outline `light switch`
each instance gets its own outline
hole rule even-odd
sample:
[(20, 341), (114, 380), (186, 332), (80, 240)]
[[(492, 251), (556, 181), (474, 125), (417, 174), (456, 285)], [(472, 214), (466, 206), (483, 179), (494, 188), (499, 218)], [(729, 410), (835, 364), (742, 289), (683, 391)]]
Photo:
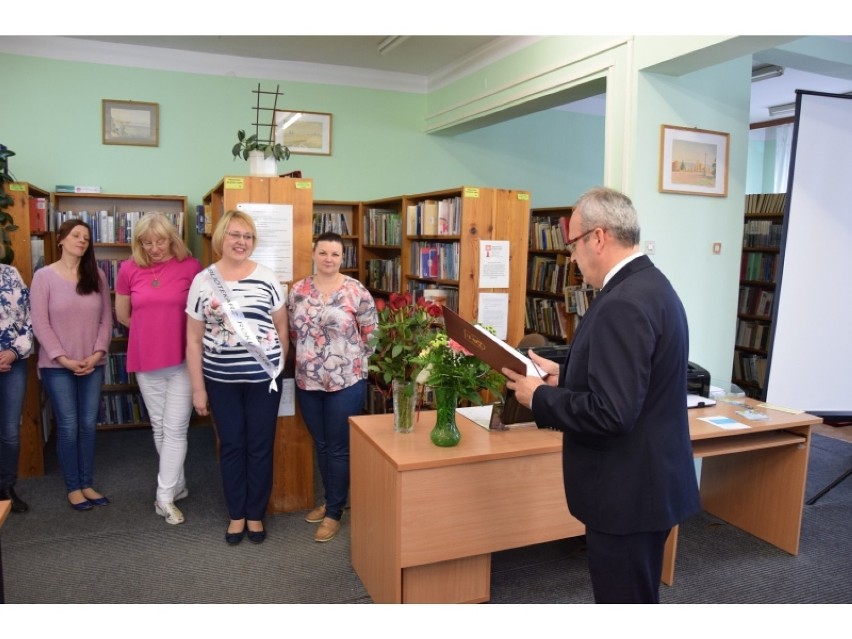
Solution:
[(722, 244), (719, 242), (714, 242), (712, 246), (712, 253), (715, 255), (720, 255), (721, 253), (722, 248)]
[(649, 240), (645, 242), (645, 253), (648, 255), (654, 255), (655, 253), (655, 241), (651, 240)]

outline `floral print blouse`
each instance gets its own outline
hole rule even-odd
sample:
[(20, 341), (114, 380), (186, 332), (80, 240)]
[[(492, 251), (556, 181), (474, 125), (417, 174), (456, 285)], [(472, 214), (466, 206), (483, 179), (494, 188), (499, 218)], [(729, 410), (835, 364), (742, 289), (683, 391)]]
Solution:
[(369, 358), (374, 350), (368, 346), (368, 336), (377, 326), (377, 314), (374, 301), (368, 290), (356, 279), (346, 276), (340, 288), (326, 297), (314, 286), (313, 275), (293, 284), (289, 294), (289, 311), (290, 335), (295, 347), (295, 380), (298, 387), (305, 390), (337, 391), (346, 388), (367, 377)]
[(18, 359), (26, 358), (33, 353), (34, 342), (30, 312), (30, 293), (16, 268), (0, 263), (0, 351), (11, 350), (16, 354)]

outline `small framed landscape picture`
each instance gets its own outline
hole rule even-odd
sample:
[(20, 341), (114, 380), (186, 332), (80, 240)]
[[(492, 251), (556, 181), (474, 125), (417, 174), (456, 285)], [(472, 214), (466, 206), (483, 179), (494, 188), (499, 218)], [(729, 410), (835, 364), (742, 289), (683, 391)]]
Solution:
[(659, 187), (659, 192), (725, 197), (728, 193), (728, 151), (729, 137), (728, 133), (681, 127), (661, 125), (661, 141)]
[(332, 137), (332, 114), (315, 112), (299, 111), (276, 111), (275, 117), (276, 127), (276, 141), (288, 147), (291, 153), (298, 154), (331, 155)]
[(111, 100), (105, 99), (102, 102), (102, 142), (106, 145), (158, 146), (159, 110), (159, 103)]

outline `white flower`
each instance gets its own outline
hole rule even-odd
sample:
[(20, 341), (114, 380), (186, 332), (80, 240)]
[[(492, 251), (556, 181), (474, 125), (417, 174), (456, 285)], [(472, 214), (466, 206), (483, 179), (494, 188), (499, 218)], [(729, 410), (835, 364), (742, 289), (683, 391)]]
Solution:
[(432, 368), (432, 364), (430, 363), (424, 368), (419, 373), (416, 378), (416, 382), (421, 385), (426, 385), (430, 379)]

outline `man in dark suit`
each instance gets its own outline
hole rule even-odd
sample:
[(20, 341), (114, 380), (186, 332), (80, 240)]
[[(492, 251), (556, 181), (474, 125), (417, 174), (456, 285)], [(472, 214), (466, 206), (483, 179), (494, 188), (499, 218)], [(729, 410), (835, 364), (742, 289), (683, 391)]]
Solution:
[(576, 204), (569, 223), (571, 259), (577, 263), (587, 284), (600, 290), (580, 322), (564, 367), (528, 352), (545, 374), (544, 379), (503, 370), (520, 403), (532, 409), (537, 425), (563, 430), (563, 475), (568, 506), (572, 514), (585, 524), (588, 562), (596, 603), (658, 603), (664, 545), (671, 528), (701, 509), (689, 433), (686, 400), (686, 377), (688, 361), (688, 327), (684, 308), (669, 281), (638, 248), (640, 231), (636, 212), (629, 198), (612, 189), (594, 188), (583, 195)]

